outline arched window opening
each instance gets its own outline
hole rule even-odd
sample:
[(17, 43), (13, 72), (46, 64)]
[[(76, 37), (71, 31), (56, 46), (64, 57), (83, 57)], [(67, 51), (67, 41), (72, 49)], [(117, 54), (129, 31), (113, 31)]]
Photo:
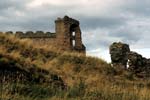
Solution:
[(73, 36), (75, 36), (75, 32), (73, 30), (72, 35)]
[(75, 46), (75, 40), (72, 40), (72, 44), (74, 48)]

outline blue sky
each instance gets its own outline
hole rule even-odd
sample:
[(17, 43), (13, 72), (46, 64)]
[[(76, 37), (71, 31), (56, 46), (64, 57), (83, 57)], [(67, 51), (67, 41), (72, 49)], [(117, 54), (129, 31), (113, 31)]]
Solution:
[(111, 43), (120, 41), (125, 43), (130, 44), (131, 49), (138, 52), (142, 54), (146, 57), (150, 57), (149, 50), (150, 52), (150, 35), (149, 37), (150, 29), (150, 0), (0, 0), (0, 31), (8, 31), (12, 30), (13, 31), (38, 31), (38, 30), (54, 32), (55, 27), (54, 26), (54, 20), (58, 17), (63, 17), (65, 14), (80, 21), (82, 31), (83, 41), (87, 48), (88, 55), (96, 56), (101, 57), (110, 62), (109, 54), (108, 50)]

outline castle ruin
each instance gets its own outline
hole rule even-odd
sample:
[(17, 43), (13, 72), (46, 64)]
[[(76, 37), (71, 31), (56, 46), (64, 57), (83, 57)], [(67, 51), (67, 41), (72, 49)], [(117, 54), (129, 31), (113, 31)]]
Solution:
[[(56, 20), (55, 21), (55, 33), (48, 32), (44, 33), (45, 32), (39, 31), (35, 32), (35, 33), (31, 31), (29, 31), (25, 33), (24, 33), (20, 31), (16, 32), (15, 35), (16, 36), (22, 39), (26, 39), (25, 38), (33, 40), (33, 42), (39, 45), (52, 45), (57, 48), (61, 50), (62, 51), (67, 51), (83, 53), (85, 54), (86, 52), (86, 48), (83, 44), (82, 42), (82, 38), (81, 34), (80, 25), (79, 21), (76, 20), (68, 17), (69, 16), (64, 16), (64, 18), (59, 18)], [(6, 34), (13, 34), (13, 32), (9, 31), (10, 32), (6, 32)]]
[(133, 73), (134, 73), (138, 74), (137, 73), (141, 76), (140, 77), (142, 76), (143, 78), (143, 76), (150, 77), (150, 59), (148, 59), (137, 53), (133, 51), (130, 51), (129, 45), (124, 43), (118, 42), (116, 42), (112, 44), (109, 49), (110, 50), (111, 60), (112, 65), (114, 68), (127, 70)]
[(116, 42), (112, 44), (109, 49), (111, 57), (112, 65), (115, 67), (121, 66), (123, 69), (126, 69), (127, 65), (128, 57), (127, 55), (130, 51), (129, 45), (127, 44), (125, 44), (120, 42), (116, 43)]

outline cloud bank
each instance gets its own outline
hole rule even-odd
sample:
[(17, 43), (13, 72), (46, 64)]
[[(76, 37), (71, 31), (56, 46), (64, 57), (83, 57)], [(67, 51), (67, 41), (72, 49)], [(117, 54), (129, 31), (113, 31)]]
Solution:
[(66, 15), (80, 20), (81, 25), (84, 44), (86, 45), (89, 54), (101, 54), (107, 50), (109, 46), (112, 42), (119, 41), (124, 42), (130, 44), (131, 48), (137, 49), (141, 49), (150, 48), (150, 35), (149, 37), (150, 29), (150, 0), (77, 0), (73, 1), (69, 0), (2, 0), (0, 3), (0, 31), (10, 31), (8, 30), (17, 31), (19, 30), (26, 31), (30, 30), (35, 31), (39, 30), (48, 31), (54, 31), (54, 20), (58, 17), (62, 17)]

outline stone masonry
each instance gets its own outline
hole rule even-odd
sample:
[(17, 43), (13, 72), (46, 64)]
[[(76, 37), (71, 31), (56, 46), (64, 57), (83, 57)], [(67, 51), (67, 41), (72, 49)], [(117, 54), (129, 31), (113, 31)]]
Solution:
[(134, 73), (140, 73), (142, 77), (143, 76), (150, 76), (150, 59), (148, 59), (137, 53), (132, 51), (131, 52), (128, 44), (125, 44), (120, 42), (116, 43), (117, 42), (113, 43), (110, 47), (110, 51), (111, 59), (113, 67), (119, 68), (123, 68), (122, 67)]
[[(82, 38), (81, 34), (80, 25), (79, 21), (76, 20), (68, 17), (69, 16), (64, 16), (64, 18), (59, 18), (56, 20), (55, 21), (55, 31), (57, 32), (53, 33), (49, 32), (43, 33), (45, 32), (39, 31), (35, 32), (35, 33), (31, 31), (29, 31), (25, 33), (24, 33), (20, 31), (16, 32), (15, 35), (20, 38), (23, 39), (29, 39), (33, 40), (34, 43), (38, 45), (46, 45), (50, 46), (52, 45), (62, 51), (69, 51), (73, 52), (72, 51), (81, 53), (85, 54), (86, 52), (86, 48), (83, 44), (82, 42)], [(10, 32), (6, 32), (6, 34), (13, 34), (13, 32), (9, 31)]]
[(126, 68), (127, 66), (126, 67), (128, 59), (127, 55), (128, 51), (129, 53), (130, 51), (129, 45), (121, 43), (122, 42), (116, 43), (116, 42), (112, 44), (109, 49), (110, 49), (111, 58), (112, 64), (114, 67), (118, 67), (119, 66), (123, 68)]

